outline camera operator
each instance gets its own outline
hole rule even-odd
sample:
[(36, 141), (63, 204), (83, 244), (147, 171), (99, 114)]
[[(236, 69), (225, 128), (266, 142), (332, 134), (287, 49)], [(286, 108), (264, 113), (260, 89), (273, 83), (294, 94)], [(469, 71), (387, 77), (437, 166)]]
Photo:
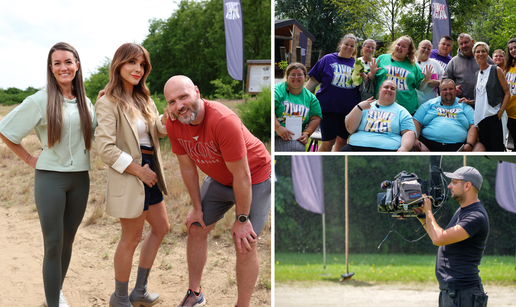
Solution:
[(464, 166), (452, 173), (443, 172), (445, 176), (452, 179), (448, 187), (451, 193), (452, 198), (456, 200), (460, 206), (444, 230), (438, 225), (432, 212), (431, 200), (425, 195), (424, 204), (421, 208), (413, 209), (419, 214), (423, 209), (427, 219), (420, 219), (435, 246), (439, 246), (435, 270), (440, 289), (439, 302), (439, 307), (446, 307), (450, 306), (466, 307), (487, 306), (487, 296), (484, 291), (478, 268), (485, 249), (489, 232), (489, 221), (488, 216), (482, 204), (478, 198), (478, 194), (483, 180), (481, 174), (474, 167)]

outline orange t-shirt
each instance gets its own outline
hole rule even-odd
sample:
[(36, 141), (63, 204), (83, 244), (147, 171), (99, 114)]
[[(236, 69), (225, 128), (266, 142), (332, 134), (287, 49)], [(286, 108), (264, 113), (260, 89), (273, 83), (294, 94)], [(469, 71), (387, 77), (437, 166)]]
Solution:
[(214, 101), (208, 101), (203, 99), (205, 108), (205, 117), (199, 125), (184, 124), (177, 120), (173, 121), (168, 120), (166, 125), (173, 152), (178, 155), (187, 154), (204, 173), (223, 185), (232, 186), (233, 182), (233, 176), (224, 162), (235, 162), (247, 156), (248, 162), (253, 184), (258, 184), (270, 178), (271, 170), (271, 157), (262, 142), (249, 132), (235, 113), (222, 104)]

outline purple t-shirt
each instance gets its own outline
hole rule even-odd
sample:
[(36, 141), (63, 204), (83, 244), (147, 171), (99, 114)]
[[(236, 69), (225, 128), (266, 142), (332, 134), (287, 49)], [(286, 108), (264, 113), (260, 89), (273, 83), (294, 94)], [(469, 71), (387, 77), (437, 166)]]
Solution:
[(449, 62), (452, 58), (449, 54), (446, 56), (442, 56), (438, 53), (438, 49), (432, 49), (430, 56), (430, 58), (437, 60), (443, 69), (443, 71), (447, 69), (446, 68)]
[(352, 83), (349, 85), (345, 83), (351, 79), (353, 66), (356, 60), (352, 57), (348, 59), (339, 57), (337, 53), (332, 53), (321, 58), (310, 71), (308, 74), (320, 83), (320, 89), (317, 91), (316, 96), (320, 103), (323, 112), (331, 112), (348, 114), (361, 100), (359, 88)]

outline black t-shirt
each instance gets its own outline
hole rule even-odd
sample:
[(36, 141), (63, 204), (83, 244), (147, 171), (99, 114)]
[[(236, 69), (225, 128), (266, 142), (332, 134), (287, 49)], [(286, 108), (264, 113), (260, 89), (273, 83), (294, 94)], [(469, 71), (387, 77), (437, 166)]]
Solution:
[(446, 228), (447, 229), (459, 224), (470, 235), (467, 239), (456, 243), (439, 247), (437, 256), (435, 273), (441, 289), (465, 289), (479, 285), (481, 281), (478, 268), (485, 249), (489, 232), (489, 218), (483, 206), (479, 201), (464, 208), (459, 207), (450, 221)]

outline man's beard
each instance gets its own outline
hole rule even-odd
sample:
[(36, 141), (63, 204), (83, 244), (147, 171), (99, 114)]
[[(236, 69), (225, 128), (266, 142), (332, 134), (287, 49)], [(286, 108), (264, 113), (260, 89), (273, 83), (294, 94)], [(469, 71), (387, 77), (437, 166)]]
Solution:
[(189, 124), (193, 122), (196, 118), (198, 114), (199, 110), (199, 103), (197, 98), (194, 103), (192, 107), (196, 109), (192, 109), (188, 107), (186, 107), (190, 110), (191, 114), (192, 115), (187, 118), (184, 118), (179, 115), (179, 113), (177, 117), (180, 122), (184, 124)]

